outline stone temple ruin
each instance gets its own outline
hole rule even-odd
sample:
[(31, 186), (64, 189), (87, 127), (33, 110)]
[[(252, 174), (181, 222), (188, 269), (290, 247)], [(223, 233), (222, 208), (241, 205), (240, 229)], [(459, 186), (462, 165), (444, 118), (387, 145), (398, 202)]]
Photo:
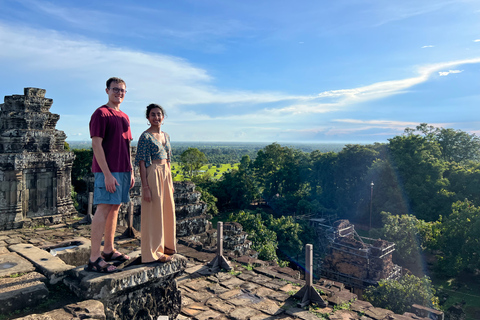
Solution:
[(360, 294), (366, 287), (377, 284), (379, 280), (386, 279), (398, 279), (401, 275), (403, 269), (399, 266), (394, 264), (392, 260), (392, 255), (395, 249), (395, 244), (381, 239), (372, 239), (359, 236), (355, 230), (355, 226), (347, 220), (338, 220), (330, 226), (323, 224), (318, 221), (313, 222), (317, 228), (321, 245), (324, 249), (324, 258), (318, 265), (322, 276), (326, 278), (344, 283), (348, 287), (352, 288), (356, 294)]
[(24, 88), (24, 95), (5, 96), (4, 104), (0, 104), (0, 230), (18, 228), (29, 225), (42, 224), (47, 220), (51, 223), (75, 212), (71, 195), (71, 173), (74, 157), (73, 153), (65, 150), (64, 146), (66, 137), (64, 132), (55, 129), (56, 124), (61, 116), (48, 112), (54, 100), (45, 98), (45, 90), (36, 88)]

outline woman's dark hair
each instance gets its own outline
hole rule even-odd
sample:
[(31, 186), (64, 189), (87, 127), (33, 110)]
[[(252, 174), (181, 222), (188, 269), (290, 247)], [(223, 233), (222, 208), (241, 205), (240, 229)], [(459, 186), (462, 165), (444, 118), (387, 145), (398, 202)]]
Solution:
[(146, 109), (146, 118), (148, 119), (150, 111), (155, 108), (159, 108), (161, 111), (163, 116), (166, 117), (167, 115), (163, 107), (157, 104), (151, 103), (153, 104), (149, 104)]

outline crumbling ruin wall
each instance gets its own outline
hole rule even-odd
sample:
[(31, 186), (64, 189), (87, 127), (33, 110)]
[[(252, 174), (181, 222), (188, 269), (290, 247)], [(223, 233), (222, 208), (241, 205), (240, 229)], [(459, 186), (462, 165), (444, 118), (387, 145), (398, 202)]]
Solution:
[(75, 212), (71, 195), (71, 173), (74, 157), (73, 153), (65, 150), (65, 132), (55, 129), (56, 124), (61, 116), (48, 112), (53, 103), (52, 99), (45, 98), (46, 90), (35, 88), (24, 88), (24, 95), (5, 96), (3, 104), (0, 104), (0, 230), (10, 229), (37, 224), (48, 224), (60, 222), (66, 217)]
[(327, 253), (323, 261), (322, 269), (327, 273), (336, 273), (361, 280), (367, 282), (374, 282), (391, 277), (395, 272), (396, 265), (392, 262), (392, 256), (394, 244), (384, 240), (379, 239), (370, 244), (365, 243), (355, 237), (354, 226), (347, 220), (339, 220), (333, 224), (330, 236), (330, 241)]

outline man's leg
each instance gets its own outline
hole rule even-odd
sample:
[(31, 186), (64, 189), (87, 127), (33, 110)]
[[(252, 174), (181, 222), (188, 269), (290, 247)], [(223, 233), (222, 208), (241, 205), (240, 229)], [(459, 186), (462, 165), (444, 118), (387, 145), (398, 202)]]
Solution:
[[(95, 214), (94, 214), (91, 226), (91, 250), (90, 261), (95, 262), (101, 255), (101, 243), (104, 233), (106, 225), (107, 218), (110, 212), (113, 205), (107, 204), (98, 204)], [(118, 214), (118, 208), (117, 211)]]
[(106, 219), (105, 229), (104, 242), (104, 251), (105, 253), (109, 253), (113, 251), (114, 249), (114, 238), (117, 224), (118, 216), (120, 205), (111, 205), (110, 210)]

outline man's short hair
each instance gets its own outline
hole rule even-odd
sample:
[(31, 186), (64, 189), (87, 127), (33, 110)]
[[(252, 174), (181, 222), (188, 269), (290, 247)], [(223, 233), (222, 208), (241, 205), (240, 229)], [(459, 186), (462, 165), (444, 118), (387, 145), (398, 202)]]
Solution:
[(126, 88), (126, 84), (124, 80), (120, 78), (116, 77), (113, 77), (109, 78), (106, 82), (106, 87), (109, 88), (110, 88), (111, 83), (113, 82), (120, 83), (118, 84), (123, 83)]

